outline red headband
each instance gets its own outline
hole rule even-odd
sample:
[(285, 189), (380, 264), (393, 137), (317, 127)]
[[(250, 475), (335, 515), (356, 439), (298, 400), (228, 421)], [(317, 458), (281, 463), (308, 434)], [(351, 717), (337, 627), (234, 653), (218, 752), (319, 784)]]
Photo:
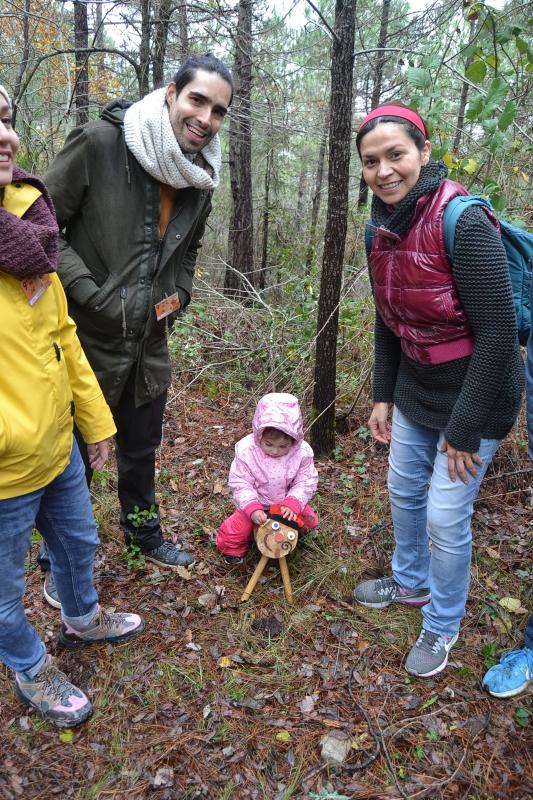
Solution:
[(392, 116), (406, 119), (417, 127), (426, 138), (427, 136), (427, 131), (424, 123), (422, 119), (415, 111), (401, 106), (393, 105), (382, 105), (370, 112), (364, 119), (359, 128), (359, 132), (370, 120), (383, 116)]

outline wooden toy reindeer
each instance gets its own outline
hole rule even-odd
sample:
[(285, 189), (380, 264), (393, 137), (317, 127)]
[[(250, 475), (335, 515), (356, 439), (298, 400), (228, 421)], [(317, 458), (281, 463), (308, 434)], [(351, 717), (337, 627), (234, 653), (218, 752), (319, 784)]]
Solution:
[(294, 550), (298, 541), (298, 530), (304, 526), (304, 521), (299, 515), (294, 522), (282, 517), (280, 505), (270, 505), (267, 521), (260, 526), (254, 528), (254, 538), (261, 554), (261, 558), (240, 599), (241, 603), (249, 599), (270, 558), (278, 560), (282, 577), (286, 599), (289, 604), (293, 605), (293, 595), (288, 568), (285, 557)]

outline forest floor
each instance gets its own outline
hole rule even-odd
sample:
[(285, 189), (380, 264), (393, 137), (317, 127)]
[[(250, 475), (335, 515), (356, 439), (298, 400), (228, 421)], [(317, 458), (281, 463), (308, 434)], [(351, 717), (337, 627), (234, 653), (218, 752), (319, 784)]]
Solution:
[[(120, 646), (100, 645), (74, 653), (60, 650), (56, 643), (59, 615), (44, 603), (34, 544), (28, 571), (26, 611), (69, 676), (89, 694), (96, 708), (91, 721), (74, 731), (59, 731), (19, 704), (7, 669), (0, 667), (0, 800), (65, 798), (100, 800), (131, 798), (238, 800), (441, 798), (476, 800), (533, 798), (533, 692), (503, 702), (492, 699), (481, 689), (480, 678), (504, 648), (518, 646), (533, 596), (531, 476), (522, 427), (505, 443), (484, 483), (475, 507), (472, 582), (466, 618), (446, 671), (430, 680), (415, 680), (403, 670), (404, 658), (419, 633), (420, 612), (393, 606), (379, 612), (352, 605), (351, 592), (362, 577), (384, 574), (388, 571), (393, 542), (386, 493), (386, 450), (368, 441), (363, 405), (346, 433), (338, 436), (334, 459), (318, 460), (320, 482), (315, 504), (321, 520), (318, 531), (303, 541), (289, 561), (295, 596), (294, 607), (285, 604), (278, 567), (273, 564), (247, 604), (238, 600), (258, 558), (251, 552), (243, 566), (227, 568), (212, 543), (219, 523), (233, 506), (225, 484), (235, 441), (249, 432), (252, 409), (231, 397), (211, 401), (191, 390), (170, 398), (160, 462), (159, 485), (162, 519), (166, 534), (195, 553), (196, 566), (177, 575), (125, 555), (117, 522), (116, 483), (113, 465), (99, 476), (93, 487), (102, 543), (95, 563), (97, 583), (104, 605), (144, 614), (147, 627), (140, 638)], [(351, 742), (349, 758), (339, 767), (328, 766), (321, 758), (322, 737), (334, 735)], [(516, 613), (510, 613), (499, 601), (506, 596), (521, 601)]]

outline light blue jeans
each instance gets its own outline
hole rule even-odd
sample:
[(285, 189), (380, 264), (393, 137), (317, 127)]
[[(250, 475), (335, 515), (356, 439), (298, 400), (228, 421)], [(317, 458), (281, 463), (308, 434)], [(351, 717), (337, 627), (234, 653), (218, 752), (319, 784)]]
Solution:
[(64, 471), (48, 485), (31, 493), (12, 498), (0, 500), (0, 660), (17, 672), (35, 672), (43, 661), (46, 653), (44, 644), (26, 617), (22, 602), (25, 587), (24, 566), (34, 527), (39, 530), (47, 544), (64, 620), (75, 627), (82, 627), (90, 622), (96, 611), (98, 598), (93, 581), (93, 565), (95, 549), (99, 542), (83, 465), (77, 445), (74, 441), (70, 463)]
[(395, 540), (395, 549), (392, 562), (393, 577), (401, 586), (411, 589), (430, 588), (432, 600), (422, 608), (423, 627), (435, 633), (457, 634), (464, 614), (469, 587), (472, 542), (471, 521), (474, 501), (483, 477), (499, 445), (501, 440), (482, 440), (478, 452), (483, 462), (477, 469), (477, 477), (471, 477), (466, 485), (457, 477), (454, 483), (449, 477), (447, 455), (438, 451), (443, 439), (442, 432), (412, 422), (394, 407), (389, 461), (388, 488), (391, 503)]

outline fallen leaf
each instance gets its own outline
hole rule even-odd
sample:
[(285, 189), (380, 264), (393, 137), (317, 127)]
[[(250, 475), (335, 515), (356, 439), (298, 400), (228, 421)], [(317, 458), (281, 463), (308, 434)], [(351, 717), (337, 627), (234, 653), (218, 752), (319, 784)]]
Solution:
[(185, 567), (181, 566), (178, 566), (174, 568), (174, 570), (179, 576), (180, 577), (185, 580), (189, 580), (193, 577), (191, 573)]
[(510, 633), (512, 630), (513, 625), (512, 621), (509, 617), (505, 621), (499, 618), (493, 619), (493, 624), (499, 633), (503, 635)]
[(224, 488), (224, 483), (222, 480), (218, 479), (214, 482), (213, 490), (213, 494), (221, 494)]
[(511, 613), (517, 614), (521, 614), (528, 613), (526, 609), (522, 607), (519, 599), (510, 597), (504, 597), (499, 600), (499, 605), (501, 606)]
[(289, 731), (285, 730), (280, 730), (276, 735), (276, 740), (283, 742), (287, 742), (289, 741), (291, 737)]
[(167, 787), (171, 787), (174, 782), (174, 769), (167, 767), (163, 767), (158, 769), (153, 780), (153, 785), (157, 787), (160, 786)]
[(309, 714), (313, 711), (315, 706), (315, 702), (312, 696), (306, 695), (299, 704), (300, 711), (304, 714)]
[(277, 615), (273, 615), (265, 618), (256, 618), (252, 624), (254, 629), (262, 632), (272, 638), (274, 638), (280, 635), (284, 628), (282, 620)]
[(363, 733), (360, 735), (355, 737), (351, 742), (351, 748), (356, 751), (358, 750), (365, 749), (367, 745), (367, 741), (369, 737), (368, 733)]
[(66, 744), (70, 744), (73, 742), (74, 736), (73, 730), (70, 728), (66, 728), (61, 730), (59, 734), (59, 739), (62, 743)]
[(420, 711), (422, 711), (427, 708), (433, 705), (438, 699), (438, 695), (434, 695), (420, 705)]
[(218, 662), (218, 666), (222, 668), (226, 668), (231, 667), (232, 663), (231, 659), (227, 656), (223, 656), (219, 658)]
[(321, 758), (325, 763), (342, 764), (351, 752), (352, 748), (352, 739), (348, 734), (342, 731), (334, 731), (323, 736), (321, 740)]
[(232, 701), (231, 704), (232, 706), (247, 708), (251, 710), (260, 710), (265, 706), (265, 701), (263, 700), (250, 697), (246, 697), (241, 700), (237, 701)]
[(217, 596), (212, 593), (207, 593), (199, 596), (197, 599), (198, 604), (208, 609), (213, 609), (217, 604)]

